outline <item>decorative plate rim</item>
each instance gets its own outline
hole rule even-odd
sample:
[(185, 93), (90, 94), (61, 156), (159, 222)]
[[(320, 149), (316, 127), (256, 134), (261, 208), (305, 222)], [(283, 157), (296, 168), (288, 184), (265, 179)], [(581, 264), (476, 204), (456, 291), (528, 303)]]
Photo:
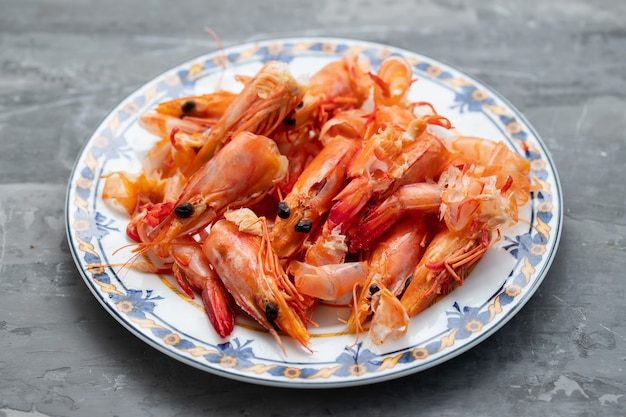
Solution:
[[(518, 313), (534, 294), (547, 275), (557, 251), (563, 226), (562, 191), (555, 165), (549, 152), (539, 135), (523, 115), (502, 95), (477, 78), (439, 59), (420, 53), (380, 43), (355, 39), (330, 37), (289, 37), (246, 42), (201, 55), (162, 72), (136, 89), (110, 110), (89, 135), (82, 147), (72, 168), (67, 187), (65, 206), (66, 234), (73, 259), (86, 285), (104, 309), (133, 334), (151, 346), (173, 358), (196, 368), (231, 379), (265, 385), (298, 388), (329, 388), (377, 383), (423, 371), (449, 360), (476, 346), (501, 328)], [(422, 362), (416, 357), (412, 359), (406, 357), (417, 345), (405, 347), (393, 356), (388, 352), (379, 356), (363, 349), (374, 356), (359, 360), (361, 344), (347, 360), (353, 360), (358, 372), (350, 374), (343, 367), (334, 373), (328, 368), (315, 368), (309, 378), (302, 377), (309, 363), (276, 362), (290, 365), (298, 375), (287, 374), (289, 366), (267, 365), (268, 372), (261, 371), (264, 364), (250, 360), (252, 348), (236, 340), (214, 345), (211, 349), (194, 343), (195, 339), (181, 340), (166, 340), (168, 328), (162, 325), (163, 335), (154, 336), (160, 325), (150, 318), (150, 308), (140, 311), (130, 300), (126, 314), (120, 310), (121, 291), (114, 283), (97, 281), (98, 274), (86, 270), (85, 265), (90, 256), (97, 258), (102, 254), (91, 240), (95, 236), (99, 245), (101, 237), (87, 234), (93, 226), (104, 227), (93, 218), (100, 213), (89, 213), (91, 198), (95, 209), (98, 198), (96, 171), (100, 155), (94, 156), (96, 135), (102, 132), (113, 119), (120, 123), (119, 117), (125, 106), (134, 107), (137, 96), (158, 83), (167, 84), (167, 76), (178, 75), (181, 86), (185, 81), (181, 75), (197, 77), (212, 59), (217, 66), (227, 56), (229, 63), (234, 63), (230, 55), (239, 57), (245, 54), (248, 60), (265, 47), (263, 59), (271, 59), (275, 56), (300, 57), (298, 51), (284, 55), (283, 47), (294, 44), (302, 53), (311, 52), (341, 56), (346, 50), (358, 49), (381, 59), (385, 54), (398, 54), (418, 61), (411, 63), (414, 73), (420, 69), (419, 65), (427, 65), (421, 71), (428, 76), (440, 77), (447, 71), (457, 77), (447, 78), (445, 82), (456, 82), (460, 89), (469, 88), (466, 94), (486, 93), (486, 96), (474, 97), (460, 104), (468, 107), (468, 112), (489, 107), (493, 117), (508, 118), (517, 125), (510, 131), (511, 141), (533, 139), (533, 161), (543, 162), (544, 178), (540, 179), (548, 188), (541, 188), (533, 197), (534, 201), (542, 192), (549, 205), (549, 210), (532, 214), (546, 213), (546, 234), (532, 236), (532, 230), (537, 227), (534, 219), (527, 237), (541, 240), (535, 245), (545, 250), (538, 257), (539, 270), (522, 274), (527, 282), (507, 302), (508, 310), (502, 315), (502, 305), (495, 307), (501, 309), (479, 330), (458, 340), (468, 339), (454, 347), (458, 331), (447, 343), (452, 345), (440, 347), (444, 353), (435, 352), (434, 359)], [(527, 263), (519, 268), (533, 267), (529, 253), (517, 261)], [(151, 305), (149, 290), (143, 289), (141, 303)], [(504, 286), (488, 301), (499, 299), (504, 293)], [(234, 366), (249, 360), (250, 366), (244, 370)], [(202, 361), (196, 359), (203, 354), (212, 358)], [(151, 320), (158, 327), (143, 327)], [(395, 367), (404, 360), (409, 366)], [(456, 306), (461, 319), (463, 307)], [(220, 362), (229, 357), (234, 363)], [(471, 314), (485, 314), (478, 309)], [(283, 373), (270, 373), (277, 368)], [(81, 198), (84, 189), (88, 198)], [(182, 349), (169, 342), (187, 347)], [(94, 196), (90, 192), (95, 183)], [(78, 224), (88, 229), (79, 230)], [(524, 138), (514, 136), (523, 133)], [(530, 160), (531, 156), (526, 150), (526, 155)], [(441, 338), (450, 336), (450, 331)], [(351, 355), (343, 351), (341, 355)]]

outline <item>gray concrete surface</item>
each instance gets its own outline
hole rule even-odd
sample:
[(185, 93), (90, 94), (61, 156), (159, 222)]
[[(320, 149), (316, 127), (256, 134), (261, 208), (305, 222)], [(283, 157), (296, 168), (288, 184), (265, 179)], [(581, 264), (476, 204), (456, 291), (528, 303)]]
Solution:
[[(329, 415), (360, 416), (626, 416), (626, 231), (624, 166), (626, 145), (626, 3), (620, 0), (437, 1), (287, 1), (188, 1), (0, 0), (0, 416), (306, 416)], [(386, 43), (432, 55), (466, 70), (491, 85), (522, 111), (544, 139), (557, 166), (563, 187), (565, 219), (561, 244), (551, 270), (536, 294), (514, 319), (479, 346), (442, 365), (419, 374), (377, 385), (322, 391), (277, 389), (241, 383), (204, 373), (173, 360), (138, 340), (106, 313), (86, 288), (70, 256), (64, 230), (64, 200), (69, 173), (82, 144), (108, 111), (136, 87), (169, 67), (216, 48), (216, 42), (202, 29), (206, 25), (217, 31), (225, 45), (273, 37), (319, 35), (350, 37)]]

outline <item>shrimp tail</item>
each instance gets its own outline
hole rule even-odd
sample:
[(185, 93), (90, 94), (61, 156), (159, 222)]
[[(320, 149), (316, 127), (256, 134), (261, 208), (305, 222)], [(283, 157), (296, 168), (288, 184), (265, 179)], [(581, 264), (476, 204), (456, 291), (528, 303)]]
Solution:
[(232, 333), (235, 323), (235, 314), (234, 301), (231, 296), (204, 254), (200, 245), (190, 238), (176, 240), (170, 247), (170, 252), (174, 261), (173, 270), (176, 281), (184, 292), (193, 299), (195, 291), (200, 293), (204, 306), (205, 311), (215, 331), (224, 339)]
[(217, 280), (207, 280), (201, 294), (206, 313), (213, 327), (222, 338), (228, 337), (233, 331), (235, 324), (235, 315), (236, 317), (233, 298), (219, 279)]

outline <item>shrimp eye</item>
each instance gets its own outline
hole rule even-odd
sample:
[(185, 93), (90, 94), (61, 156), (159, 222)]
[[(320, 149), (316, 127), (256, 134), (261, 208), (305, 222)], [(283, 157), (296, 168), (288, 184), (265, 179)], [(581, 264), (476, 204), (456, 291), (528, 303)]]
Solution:
[(298, 110), (303, 108), (304, 105), (303, 101), (300, 101), (298, 105), (297, 104), (296, 109), (298, 109)]
[(192, 215), (193, 209), (192, 205), (188, 202), (179, 205), (175, 207), (174, 211), (177, 217), (182, 218), (188, 218)]
[(186, 114), (189, 113), (194, 110), (194, 109), (196, 105), (195, 101), (191, 100), (187, 100), (189, 101), (185, 101), (181, 106), (181, 108), (182, 112)]
[(372, 295), (380, 291), (380, 287), (376, 284), (372, 284), (369, 288), (369, 294)]
[(310, 232), (312, 228), (312, 221), (308, 219), (302, 219), (295, 225), (295, 229), (297, 232), (306, 233)]
[(266, 305), (265, 312), (266, 316), (268, 320), (268, 321), (273, 322), (277, 319), (278, 315), (278, 308), (275, 304), (269, 303)]
[(286, 202), (283, 201), (278, 204), (276, 212), (279, 217), (283, 219), (285, 219), (289, 218), (290, 214), (290, 209)]
[(294, 126), (296, 124), (296, 120), (288, 116), (289, 117), (287, 117), (283, 119), (283, 123), (288, 126)]

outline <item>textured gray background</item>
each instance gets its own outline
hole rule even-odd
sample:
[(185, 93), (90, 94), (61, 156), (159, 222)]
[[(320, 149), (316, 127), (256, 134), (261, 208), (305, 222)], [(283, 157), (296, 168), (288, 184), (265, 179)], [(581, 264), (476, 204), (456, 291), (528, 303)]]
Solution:
[[(625, 203), (624, 164), (626, 157), (626, 7), (625, 1), (535, 0), (490, 3), (483, 1), (366, 1), (198, 1), (0, 0), (0, 416), (153, 416), (346, 415), (518, 416), (529, 415), (572, 416), (626, 415)], [(205, 25), (217, 31), (225, 45), (273, 37), (319, 35), (352, 37), (386, 43), (432, 55), (472, 73), (503, 94), (524, 113), (543, 138), (559, 170), (564, 196), (564, 226), (560, 248), (546, 280), (521, 312), (492, 337), (465, 354), (425, 372), (382, 384), (326, 391), (301, 391), (249, 385), (201, 372), (165, 356), (134, 337), (103, 310), (81, 280), (70, 255), (64, 232), (64, 200), (69, 173), (82, 145), (106, 113), (136, 87), (169, 67), (216, 48), (216, 42), (202, 30)]]

